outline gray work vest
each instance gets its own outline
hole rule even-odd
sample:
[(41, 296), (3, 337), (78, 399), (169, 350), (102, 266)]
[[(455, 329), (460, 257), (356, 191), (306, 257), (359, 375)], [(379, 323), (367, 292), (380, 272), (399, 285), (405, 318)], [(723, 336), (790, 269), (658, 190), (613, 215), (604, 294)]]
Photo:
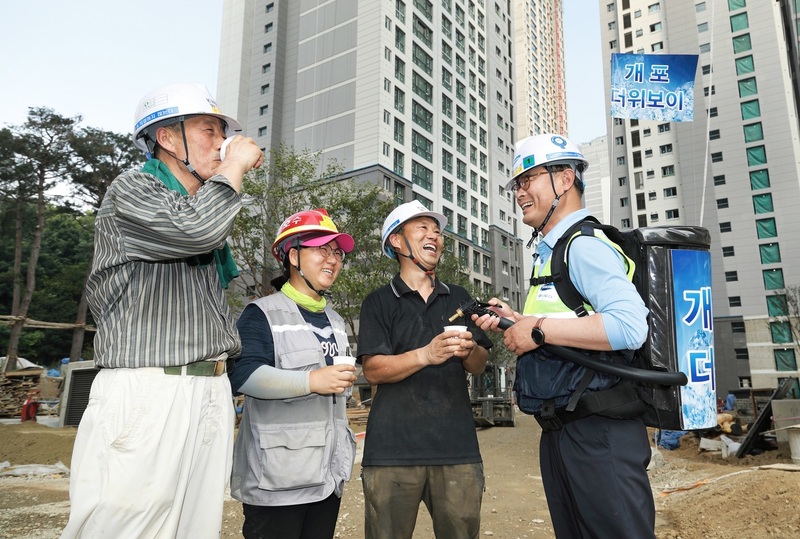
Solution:
[[(355, 455), (355, 438), (348, 426), (344, 396), (338, 394), (334, 405), (332, 395), (311, 394), (285, 399), (258, 399), (246, 395), (239, 431), (234, 448), (231, 493), (233, 498), (251, 505), (280, 506), (310, 503), (325, 499), (333, 492), (341, 498), (344, 482), (350, 478)], [(281, 292), (254, 301), (267, 317), (274, 343), (275, 367), (288, 370), (309, 371), (325, 367), (325, 360), (320, 342), (303, 318), (297, 305)], [(348, 342), (343, 319), (327, 306), (325, 311), (333, 329), (336, 342), (341, 353), (347, 349)]]

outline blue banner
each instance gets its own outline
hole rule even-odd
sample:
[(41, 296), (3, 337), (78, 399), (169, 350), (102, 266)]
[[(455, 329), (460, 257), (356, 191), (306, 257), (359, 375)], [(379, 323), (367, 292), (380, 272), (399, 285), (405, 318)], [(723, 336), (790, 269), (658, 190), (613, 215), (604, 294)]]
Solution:
[(711, 297), (711, 264), (709, 251), (687, 250), (676, 249), (671, 251), (674, 305), (676, 316), (675, 336), (679, 370), (687, 375), (688, 384), (680, 388), (682, 422), (684, 430), (714, 428), (717, 424), (713, 321)]
[(694, 97), (694, 81), (696, 74), (698, 55), (638, 54), (622, 54), (614, 53), (611, 60), (611, 116), (617, 118), (625, 118), (676, 122), (693, 121)]

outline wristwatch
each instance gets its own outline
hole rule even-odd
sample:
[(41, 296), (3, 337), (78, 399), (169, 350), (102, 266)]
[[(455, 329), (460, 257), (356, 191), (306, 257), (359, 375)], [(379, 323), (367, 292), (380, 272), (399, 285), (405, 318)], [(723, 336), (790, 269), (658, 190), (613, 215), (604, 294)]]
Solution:
[(545, 342), (545, 334), (541, 328), (544, 318), (545, 317), (539, 317), (531, 331), (531, 337), (533, 341), (537, 346), (542, 346)]

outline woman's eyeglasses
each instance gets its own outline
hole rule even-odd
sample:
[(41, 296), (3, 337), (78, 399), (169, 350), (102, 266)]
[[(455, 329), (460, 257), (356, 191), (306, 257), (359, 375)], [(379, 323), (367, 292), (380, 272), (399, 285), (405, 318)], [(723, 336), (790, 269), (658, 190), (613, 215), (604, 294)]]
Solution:
[(326, 244), (321, 246), (313, 247), (301, 247), (304, 249), (311, 249), (317, 251), (320, 257), (327, 260), (332, 254), (338, 262), (343, 262), (345, 258), (345, 252), (340, 248), (332, 248)]

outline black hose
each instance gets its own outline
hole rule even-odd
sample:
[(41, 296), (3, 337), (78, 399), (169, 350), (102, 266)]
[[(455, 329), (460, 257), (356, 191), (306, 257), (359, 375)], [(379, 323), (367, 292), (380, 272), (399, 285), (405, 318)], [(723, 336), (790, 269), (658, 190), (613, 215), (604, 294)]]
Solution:
[[(549, 344), (543, 344), (551, 351), (562, 359), (572, 362), (592, 370), (644, 383), (668, 386), (685, 386), (688, 382), (687, 376), (681, 372), (675, 372), (657, 371), (616, 364), (594, 359), (570, 348)], [(515, 323), (510, 319), (501, 317), (497, 327), (503, 330), (507, 329)]]

